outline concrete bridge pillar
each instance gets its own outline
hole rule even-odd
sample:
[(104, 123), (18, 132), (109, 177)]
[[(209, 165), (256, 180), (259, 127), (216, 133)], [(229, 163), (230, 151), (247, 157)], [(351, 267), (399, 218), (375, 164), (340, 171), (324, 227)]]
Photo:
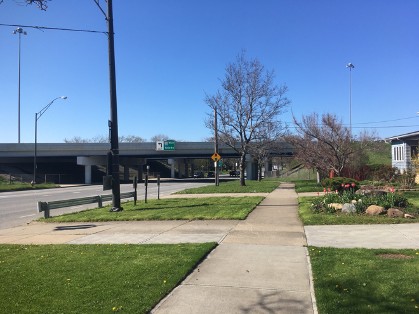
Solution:
[(249, 180), (257, 180), (257, 170), (258, 172), (257, 166), (257, 162), (249, 155), (247, 155), (246, 158), (246, 179)]
[(175, 178), (175, 160), (171, 158), (172, 159), (168, 159), (168, 163), (171, 167), (171, 178)]
[(85, 184), (92, 184), (92, 166), (90, 165), (86, 165), (84, 166), (85, 168)]
[(186, 175), (185, 159), (183, 158), (178, 158), (180, 159), (176, 159), (176, 160), (178, 167), (178, 177), (181, 178)]
[(107, 161), (106, 157), (104, 156), (98, 156), (90, 157), (81, 156), (77, 157), (77, 164), (79, 165), (83, 165), (85, 168), (85, 184), (91, 184), (92, 182), (92, 165), (106, 165)]
[(137, 176), (138, 182), (143, 182), (143, 166), (141, 165), (142, 166), (138, 166), (137, 169)]

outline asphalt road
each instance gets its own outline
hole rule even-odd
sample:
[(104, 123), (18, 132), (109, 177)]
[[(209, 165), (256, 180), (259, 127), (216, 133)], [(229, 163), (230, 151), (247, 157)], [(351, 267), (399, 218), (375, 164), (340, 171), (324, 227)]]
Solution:
[[(10, 192), (4, 192), (0, 193), (0, 229), (5, 229), (25, 224), (43, 216), (43, 214), (37, 212), (37, 201), (48, 201), (70, 199), (98, 195), (111, 194), (111, 191), (103, 191), (102, 185), (93, 185), (83, 186), (74, 186), (50, 189)], [(178, 180), (176, 181), (162, 181), (160, 185), (160, 196), (169, 195), (172, 193), (188, 188), (201, 186), (211, 184), (212, 181), (203, 181), (195, 182)], [(61, 209), (55, 209), (51, 211), (51, 215), (58, 215), (64, 213), (79, 211), (84, 209), (97, 207), (97, 204), (88, 204), (90, 205), (77, 206)], [(147, 197), (150, 199), (157, 198), (158, 190), (156, 182), (149, 182)], [(144, 200), (145, 188), (143, 183), (139, 183), (137, 188), (138, 200)], [(134, 190), (132, 184), (121, 184), (121, 193)]]

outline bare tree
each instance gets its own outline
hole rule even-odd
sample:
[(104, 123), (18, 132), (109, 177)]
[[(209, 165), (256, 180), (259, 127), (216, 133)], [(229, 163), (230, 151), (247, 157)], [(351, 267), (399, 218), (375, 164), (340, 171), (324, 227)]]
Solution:
[[(46, 11), (46, 10), (48, 7), (48, 1), (50, 0), (23, 0), (21, 1), (15, 0), (15, 2), (20, 4), (23, 3), (27, 3), (25, 4), (30, 5), (34, 4), (40, 9)], [(0, 0), (0, 4), (4, 2), (4, 0)]]
[(164, 141), (169, 139), (169, 137), (167, 135), (163, 134), (156, 134), (158, 135), (153, 135), (155, 136), (151, 137), (151, 142)]
[(298, 135), (290, 136), (286, 140), (295, 146), (296, 152), (296, 158), (309, 167), (314, 168), (320, 172), (327, 173), (332, 170), (339, 176), (344, 167), (347, 165), (351, 156), (354, 152), (354, 147), (351, 143), (351, 139), (350, 130), (342, 125), (341, 121), (338, 121), (336, 116), (329, 114), (322, 114), (321, 120), (316, 112), (310, 115), (303, 116), (301, 121), (297, 121), (296, 117), (293, 117), (294, 122)]
[[(79, 136), (73, 136), (75, 137), (69, 139), (65, 138), (64, 141), (66, 143), (110, 143), (109, 138), (103, 135), (99, 135), (90, 139), (86, 138), (83, 138)], [(141, 137), (132, 135), (127, 135), (129, 136), (120, 136), (119, 138), (119, 142), (122, 143), (141, 143), (146, 141)]]
[(120, 136), (119, 138), (119, 142), (122, 143), (141, 143), (146, 142), (146, 140), (139, 136), (131, 135), (127, 135), (129, 136)]
[[(284, 109), (290, 102), (285, 96), (287, 89), (286, 85), (280, 86), (276, 85), (274, 81), (274, 72), (265, 70), (264, 66), (256, 59), (246, 59), (245, 52), (241, 52), (237, 57), (234, 63), (231, 63), (226, 66), (224, 79), (221, 82), (221, 88), (212, 96), (206, 95), (205, 101), (211, 109), (215, 110), (218, 118), (218, 131), (220, 140), (235, 150), (240, 154), (240, 185), (245, 186), (244, 172), (245, 168), (246, 156), (249, 152), (250, 143), (256, 138), (261, 131), (269, 125), (273, 129), (278, 131), (282, 128), (278, 120), (277, 120)], [(213, 114), (212, 112), (206, 122), (206, 127), (214, 131)]]
[(85, 139), (79, 136), (75, 136), (72, 138), (68, 138), (70, 139), (65, 138), (64, 141), (66, 143), (87, 143), (91, 142), (87, 139)]

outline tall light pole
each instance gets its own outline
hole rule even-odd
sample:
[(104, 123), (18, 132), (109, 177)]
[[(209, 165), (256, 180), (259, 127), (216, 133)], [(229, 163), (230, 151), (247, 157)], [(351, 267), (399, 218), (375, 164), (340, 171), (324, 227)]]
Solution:
[(20, 27), (13, 31), (13, 34), (19, 34), (18, 55), (18, 143), (20, 143), (20, 86), (21, 78), (20, 80), (21, 68), (21, 35), (27, 35), (26, 31), (25, 31)]
[(352, 91), (351, 93), (352, 88), (351, 79), (351, 73), (353, 68), (354, 70), (354, 65), (351, 63), (349, 63), (346, 65), (347, 69), (348, 67), (350, 72), (349, 89), (349, 110), (350, 128), (350, 136), (352, 137), (352, 101)]
[(67, 96), (59, 96), (51, 101), (49, 104), (42, 108), (39, 112), (35, 113), (35, 131), (34, 150), (34, 163), (33, 180), (33, 184), (36, 184), (36, 180), (37, 160), (37, 122), (40, 118), (57, 99), (63, 99), (63, 100), (67, 99)]

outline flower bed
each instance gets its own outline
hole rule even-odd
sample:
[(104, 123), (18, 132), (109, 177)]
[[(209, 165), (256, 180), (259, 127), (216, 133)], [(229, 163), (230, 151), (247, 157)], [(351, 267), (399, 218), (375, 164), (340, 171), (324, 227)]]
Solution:
[(415, 218), (415, 210), (411, 208), (407, 198), (400, 192), (396, 192), (393, 187), (374, 189), (362, 187), (358, 189), (356, 183), (342, 183), (340, 190), (331, 191), (331, 188), (325, 188), (323, 193), (318, 193), (319, 197), (315, 199), (311, 205), (311, 210), (317, 213), (327, 213), (325, 214), (338, 213), (376, 215), (381, 215), (386, 214), (392, 217), (396, 217)]

